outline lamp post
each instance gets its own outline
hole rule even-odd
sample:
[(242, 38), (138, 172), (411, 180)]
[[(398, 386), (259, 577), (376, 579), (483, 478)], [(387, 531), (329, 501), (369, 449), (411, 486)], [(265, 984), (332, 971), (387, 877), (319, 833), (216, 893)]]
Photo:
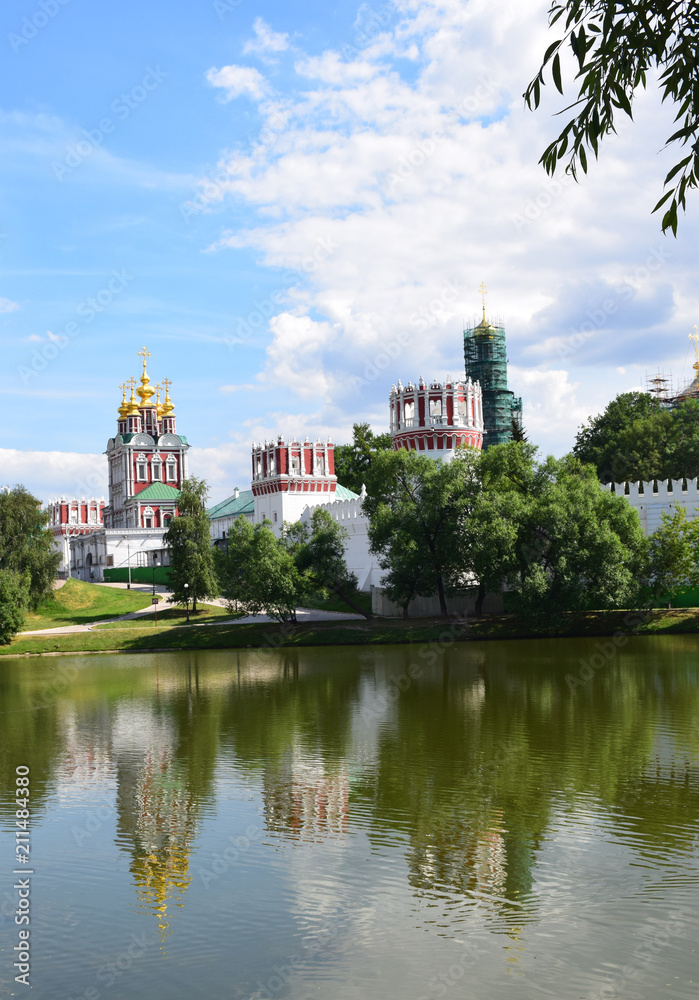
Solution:
[(188, 622), (190, 621), (189, 614), (189, 600), (188, 591), (189, 587), (188, 583), (184, 583), (185, 594), (186, 606), (186, 621)]
[(155, 597), (155, 572), (156, 568), (159, 564), (158, 556), (156, 552), (153, 555), (153, 569), (152, 592), (152, 596)]

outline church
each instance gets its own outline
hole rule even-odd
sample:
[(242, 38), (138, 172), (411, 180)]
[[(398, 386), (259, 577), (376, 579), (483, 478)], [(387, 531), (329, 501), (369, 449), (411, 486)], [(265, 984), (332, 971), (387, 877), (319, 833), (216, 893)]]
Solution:
[[(171, 381), (166, 378), (153, 387), (146, 367), (151, 354), (143, 347), (138, 353), (142, 367), (139, 381), (131, 377), (121, 384), (122, 400), (118, 408), (116, 434), (107, 441), (109, 502), (54, 500), (48, 506), (57, 546), (64, 554), (63, 572), (90, 581), (130, 581), (134, 570), (153, 572), (169, 564), (164, 538), (171, 518), (176, 515), (181, 485), (188, 475), (188, 439), (177, 432), (174, 404), (170, 396)], [(482, 322), (464, 332), (465, 371), (463, 377), (397, 382), (388, 393), (388, 422), (393, 448), (412, 450), (441, 461), (451, 461), (460, 447), (482, 448), (511, 438), (516, 426), (521, 426), (521, 403), (508, 388), (504, 327), (487, 322), (484, 303)], [(348, 568), (357, 575), (360, 589), (367, 591), (380, 586), (381, 572), (375, 556), (369, 552), (368, 521), (361, 508), (365, 493), (357, 494), (337, 482), (332, 441), (287, 440), (280, 433), (274, 440), (253, 444), (251, 451), (251, 489), (239, 490), (208, 510), (212, 545), (225, 545), (233, 520), (242, 516), (254, 523), (267, 522), (279, 536), (284, 522), (309, 522), (315, 508), (321, 506), (347, 530), (346, 555)]]

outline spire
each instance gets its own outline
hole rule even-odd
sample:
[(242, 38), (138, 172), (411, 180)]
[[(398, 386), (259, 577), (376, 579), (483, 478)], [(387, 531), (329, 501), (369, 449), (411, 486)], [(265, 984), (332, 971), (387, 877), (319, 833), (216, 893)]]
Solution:
[(698, 328), (695, 324), (693, 334), (689, 334), (689, 339), (694, 341), (696, 359), (693, 367), (697, 372), (699, 377), (699, 337)]
[(160, 394), (162, 390), (163, 386), (159, 383), (155, 385), (156, 397), (156, 415), (158, 420), (160, 420), (162, 416), (162, 407), (160, 401)]
[(142, 358), (143, 370), (140, 381), (142, 386), (136, 391), (141, 400), (141, 406), (153, 405), (149, 402), (155, 391), (150, 385), (150, 379), (146, 371), (147, 359), (153, 355), (144, 347), (138, 352), (138, 356)]
[(125, 419), (128, 415), (129, 404), (127, 404), (126, 399), (126, 392), (128, 383), (124, 382), (118, 387), (122, 392), (122, 399), (121, 404), (118, 409), (118, 414), (121, 419)]
[(170, 398), (169, 393), (169, 389), (172, 383), (168, 378), (162, 379), (162, 385), (165, 389), (165, 398), (162, 404), (161, 403), (159, 417), (166, 417), (172, 415), (174, 412), (175, 407)]
[(133, 376), (126, 380), (126, 385), (130, 386), (131, 392), (128, 404), (127, 416), (138, 415), (139, 411), (138, 404), (135, 398), (134, 389), (136, 382)]
[(486, 325), (485, 297), (486, 297), (487, 292), (486, 284), (482, 281), (479, 287), (479, 291), (481, 295), (482, 299), (482, 321), (483, 325)]

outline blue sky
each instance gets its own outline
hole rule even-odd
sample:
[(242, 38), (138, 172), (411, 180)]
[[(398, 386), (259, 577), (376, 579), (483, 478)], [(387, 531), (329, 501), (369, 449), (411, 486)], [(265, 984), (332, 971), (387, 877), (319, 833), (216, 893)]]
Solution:
[(478, 284), (487, 281), (489, 314), (502, 316), (508, 329), (511, 386), (524, 397), (524, 420), (531, 438), (546, 452), (565, 453), (583, 419), (660, 367), (682, 380), (692, 376), (688, 337), (699, 314), (696, 298), (697, 209), (692, 203), (677, 240), (662, 236), (651, 212), (671, 160), (661, 150), (673, 116), (652, 90), (635, 104), (636, 121), (609, 144), (583, 184), (548, 180), (536, 161), (557, 127), (550, 114), (562, 106), (551, 93), (536, 116), (524, 111), (521, 95), (547, 42), (545, 2), (404, 0), (366, 4), (253, 4), (248, 0), (90, 4), (85, 0), (12, 0), (1, 16), (0, 178), (0, 483), (24, 482), (40, 496), (106, 493), (104, 447), (115, 426), (119, 382), (138, 371), (137, 349), (147, 344), (153, 380), (170, 377), (180, 431), (191, 441), (190, 471), (210, 481), (212, 502), (249, 483), (249, 444), (278, 432), (348, 440), (355, 419), (385, 430), (390, 383), (461, 371), (463, 321), (479, 312)]

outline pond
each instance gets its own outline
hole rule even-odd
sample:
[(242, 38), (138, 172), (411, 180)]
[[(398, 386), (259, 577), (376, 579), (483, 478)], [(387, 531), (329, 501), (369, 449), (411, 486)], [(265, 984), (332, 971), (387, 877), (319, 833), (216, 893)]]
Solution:
[[(9, 995), (26, 995), (17, 958), (28, 955), (33, 996), (93, 1000), (104, 998), (295, 998), (429, 1000), (436, 998), (696, 998), (699, 921), (699, 709), (697, 639), (636, 637), (617, 647), (608, 640), (559, 640), (403, 646), (20, 658), (0, 661), (2, 831), (0, 984)], [(27, 818), (16, 806), (15, 787), (28, 768)]]

